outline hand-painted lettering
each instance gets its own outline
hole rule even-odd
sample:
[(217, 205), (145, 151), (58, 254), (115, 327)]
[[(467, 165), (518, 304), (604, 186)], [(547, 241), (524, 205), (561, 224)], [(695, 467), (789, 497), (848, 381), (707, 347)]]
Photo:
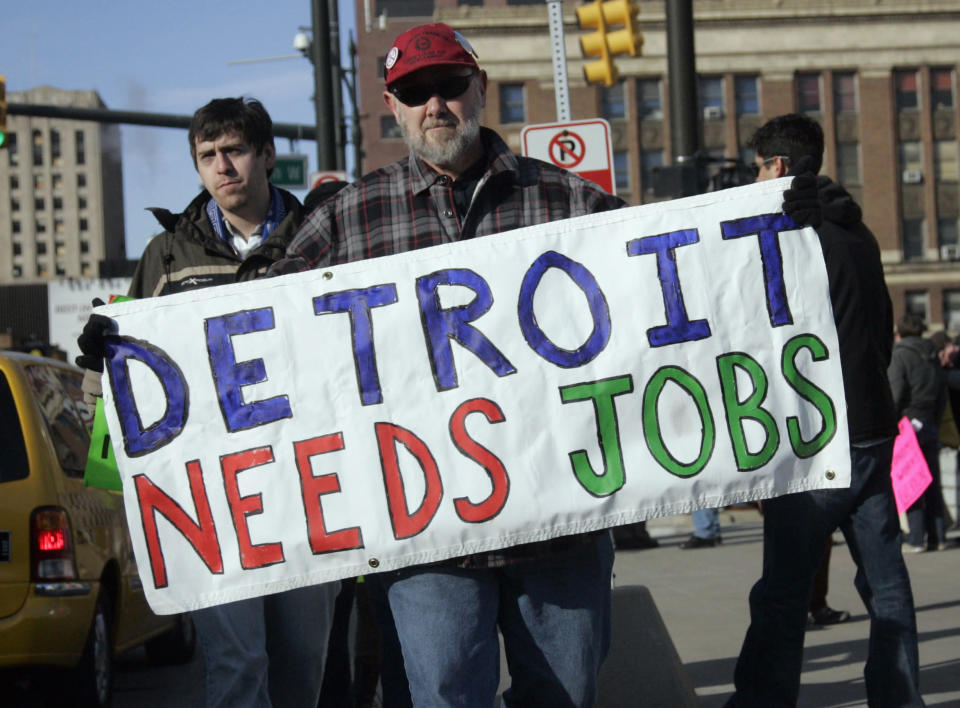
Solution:
[(789, 305), (784, 279), (782, 254), (779, 243), (780, 232), (799, 228), (788, 215), (781, 213), (773, 213), (729, 221), (720, 223), (723, 240), (754, 235), (758, 236), (766, 295), (766, 303), (771, 323), (774, 327), (792, 324), (793, 320)]
[(292, 416), (288, 395), (282, 395), (263, 400), (244, 403), (242, 387), (266, 381), (268, 376), (262, 358), (237, 363), (233, 345), (232, 336), (271, 330), (275, 327), (273, 308), (260, 308), (205, 319), (205, 328), (208, 356), (222, 414), (228, 431), (233, 432), (248, 429)]
[[(724, 401), (724, 408), (738, 471), (748, 471), (757, 469), (768, 463), (779, 447), (779, 433), (775, 420), (761, 405), (765, 399), (768, 386), (768, 379), (760, 364), (746, 353), (732, 352), (717, 357), (717, 365)], [(743, 420), (751, 420), (760, 424), (765, 432), (764, 443), (755, 454), (748, 449)], [(736, 370), (738, 369), (746, 373), (750, 378), (752, 386), (749, 396), (741, 400)]]
[(487, 498), (475, 505), (466, 497), (454, 498), (454, 504), (457, 515), (464, 521), (470, 523), (480, 523), (491, 519), (498, 515), (505, 505), (509, 491), (509, 477), (505, 466), (494, 454), (471, 438), (465, 428), (465, 418), (472, 413), (481, 413), (489, 423), (502, 423), (505, 419), (502, 411), (496, 403), (487, 399), (472, 399), (464, 402), (454, 411), (450, 421), (450, 435), (455, 445), (460, 452), (480, 465), (486, 472), (492, 482), (492, 489)]
[[(161, 349), (147, 342), (127, 337), (108, 337), (105, 344), (107, 353), (105, 360), (118, 417), (122, 431), (124, 449), (128, 457), (138, 457), (150, 453), (167, 444), (182, 432), (187, 421), (189, 409), (189, 391), (186, 380), (177, 364)], [(145, 428), (141, 419), (130, 380), (129, 365), (130, 358), (139, 361), (146, 365), (158, 379), (163, 389), (166, 406), (163, 416), (150, 426)]]
[[(391, 423), (381, 422), (375, 424), (375, 428), (394, 536), (397, 540), (411, 537), (420, 533), (425, 529), (436, 513), (443, 495), (443, 487), (436, 461), (425, 443), (410, 431)], [(401, 443), (418, 461), (424, 476), (425, 486), (424, 498), (417, 509), (411, 513), (406, 500), (403, 475), (400, 469), (396, 445)]]
[(627, 252), (629, 256), (656, 254), (658, 275), (665, 308), (666, 325), (653, 327), (647, 330), (647, 337), (651, 346), (657, 347), (708, 338), (712, 333), (707, 319), (690, 320), (687, 313), (677, 267), (675, 249), (682, 246), (698, 243), (700, 239), (698, 229), (684, 229), (677, 231), (634, 239), (627, 243)]
[(315, 297), (313, 301), (315, 314), (319, 315), (332, 313), (349, 312), (354, 362), (362, 405), (370, 405), (382, 402), (382, 393), (380, 387), (374, 342), (371, 309), (396, 303), (397, 299), (396, 285), (387, 284), (358, 289), (348, 290)]
[(154, 584), (157, 589), (168, 586), (166, 566), (159, 538), (155, 514), (160, 513), (181, 533), (199, 555), (211, 573), (220, 575), (224, 572), (221, 550), (206, 491), (199, 461), (194, 459), (186, 464), (187, 476), (198, 520), (196, 523), (181, 506), (158, 487), (145, 475), (141, 474), (133, 477)]
[(257, 544), (252, 544), (247, 518), (261, 514), (263, 510), (262, 497), (261, 493), (241, 496), (237, 479), (239, 473), (257, 466), (272, 463), (274, 459), (271, 447), (267, 446), (225, 455), (220, 458), (225, 491), (238, 542), (241, 565), (243, 569), (261, 568), (284, 561), (282, 544), (278, 542)]
[(295, 457), (300, 479), (302, 497), (306, 515), (310, 548), (314, 555), (363, 547), (362, 535), (359, 526), (332, 531), (326, 529), (321, 501), (321, 496), (340, 492), (339, 476), (334, 472), (315, 476), (312, 471), (312, 458), (324, 454), (345, 449), (343, 435), (339, 432), (294, 442)]
[(594, 471), (586, 451), (580, 450), (569, 453), (575, 476), (586, 491), (597, 497), (608, 496), (619, 490), (625, 483), (625, 473), (618, 421), (614, 397), (633, 392), (632, 376), (627, 375), (603, 380), (560, 387), (561, 403), (591, 400), (594, 408), (598, 440), (604, 469), (599, 474)]
[[(647, 446), (656, 460), (666, 471), (679, 477), (691, 477), (701, 472), (711, 457), (715, 446), (716, 436), (716, 428), (705, 390), (702, 384), (688, 372), (678, 366), (663, 366), (650, 379), (644, 391), (642, 404), (644, 433)], [(659, 422), (658, 403), (666, 384), (671, 382), (678, 386), (691, 397), (696, 407), (703, 433), (697, 458), (687, 464), (679, 460), (670, 452), (665, 443)]]
[[(609, 341), (611, 334), (611, 319), (607, 301), (594, 276), (582, 264), (554, 251), (546, 251), (537, 258), (524, 275), (519, 296), (518, 309), (519, 324), (524, 337), (532, 350), (546, 360), (560, 367), (573, 368), (581, 366), (591, 361), (601, 353)], [(551, 268), (555, 268), (567, 274), (585, 296), (593, 322), (593, 328), (590, 335), (582, 345), (572, 350), (562, 348), (550, 341), (538, 324), (534, 311), (534, 297), (544, 275)]]
[[(486, 336), (470, 324), (490, 309), (493, 303), (493, 297), (488, 284), (475, 272), (464, 269), (447, 269), (416, 278), (416, 289), (431, 368), (438, 392), (458, 387), (458, 379), (450, 341), (455, 341), (473, 353), (500, 377), (516, 373), (516, 369)], [(441, 306), (438, 290), (441, 285), (466, 287), (473, 291), (474, 297), (468, 304), (445, 308)]]
[(821, 451), (833, 438), (837, 430), (836, 409), (830, 396), (801, 374), (797, 368), (796, 359), (801, 349), (809, 350), (813, 362), (829, 360), (829, 353), (824, 343), (813, 334), (802, 334), (791, 338), (783, 348), (781, 363), (783, 374), (790, 386), (804, 399), (808, 401), (815, 407), (822, 417), (822, 424), (819, 431), (810, 440), (804, 440), (802, 435), (800, 421), (797, 416), (787, 417), (787, 430), (792, 449), (799, 458), (809, 458)]

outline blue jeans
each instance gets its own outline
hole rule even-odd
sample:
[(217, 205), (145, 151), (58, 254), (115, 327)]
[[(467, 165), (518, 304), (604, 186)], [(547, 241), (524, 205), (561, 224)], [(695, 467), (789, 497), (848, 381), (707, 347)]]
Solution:
[(533, 561), (496, 568), (466, 569), (449, 566), (420, 566), (387, 573), (382, 576), (400, 639), (413, 704), (419, 707), (491, 708), (499, 683), (499, 647), (497, 628), (501, 629), (512, 685), (503, 697), (508, 706), (557, 708), (594, 705), (599, 670), (609, 648), (611, 587), (613, 549), (609, 533), (589, 534), (570, 549)]
[(201, 609), (192, 613), (204, 654), (205, 668), (206, 708), (316, 708), (321, 687), (327, 644), (339, 582), (331, 582)]
[(869, 706), (924, 706), (919, 690), (918, 650), (914, 607), (909, 578), (901, 554), (901, 537), (890, 479), (892, 441), (871, 447), (851, 448), (852, 476), (850, 489), (822, 490), (788, 495), (764, 501), (764, 540), (762, 576), (750, 592), (751, 620), (736, 667), (734, 680), (736, 691), (726, 706), (795, 706), (799, 692), (805, 625), (812, 580), (830, 534), (839, 526), (858, 569), (854, 583), (871, 618), (868, 657), (864, 673)]
[(694, 527), (694, 535), (700, 538), (707, 539), (714, 539), (719, 537), (721, 533), (719, 518), (719, 510), (716, 508), (694, 510), (692, 514), (692, 519)]

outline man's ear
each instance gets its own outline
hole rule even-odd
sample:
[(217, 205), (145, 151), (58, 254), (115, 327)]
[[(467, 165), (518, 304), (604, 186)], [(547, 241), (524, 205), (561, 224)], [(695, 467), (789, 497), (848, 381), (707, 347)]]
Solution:
[(382, 94), (385, 103), (394, 115), (394, 116), (399, 124), (399, 118), (395, 104), (396, 97), (388, 91), (384, 90)]
[(265, 156), (265, 166), (269, 174), (273, 169), (275, 165), (275, 161), (276, 155), (275, 146), (272, 142), (264, 145), (263, 152)]
[(784, 160), (780, 157), (776, 157), (777, 177), (783, 177), (787, 175), (789, 171), (789, 168)]

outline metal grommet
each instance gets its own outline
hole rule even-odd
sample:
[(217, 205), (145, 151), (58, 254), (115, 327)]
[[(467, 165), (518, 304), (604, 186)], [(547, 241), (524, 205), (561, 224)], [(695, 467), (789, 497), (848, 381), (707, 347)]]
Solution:
[(835, 479), (836, 475), (834, 471), (832, 470), (826, 470), (825, 475), (826, 479), (831, 481)]
[(375, 568), (379, 567), (380, 561), (376, 558), (369, 558), (368, 563), (371, 568)]
[(333, 278), (333, 273), (329, 271), (325, 271), (322, 276), (324, 280), (329, 280)]

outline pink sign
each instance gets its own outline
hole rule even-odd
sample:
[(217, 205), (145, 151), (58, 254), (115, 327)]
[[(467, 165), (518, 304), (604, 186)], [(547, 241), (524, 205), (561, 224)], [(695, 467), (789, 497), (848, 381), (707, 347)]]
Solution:
[(894, 445), (891, 475), (894, 494), (898, 514), (904, 513), (923, 493), (932, 480), (931, 474), (918, 442), (915, 432), (909, 420), (904, 417), (899, 421), (899, 432)]

